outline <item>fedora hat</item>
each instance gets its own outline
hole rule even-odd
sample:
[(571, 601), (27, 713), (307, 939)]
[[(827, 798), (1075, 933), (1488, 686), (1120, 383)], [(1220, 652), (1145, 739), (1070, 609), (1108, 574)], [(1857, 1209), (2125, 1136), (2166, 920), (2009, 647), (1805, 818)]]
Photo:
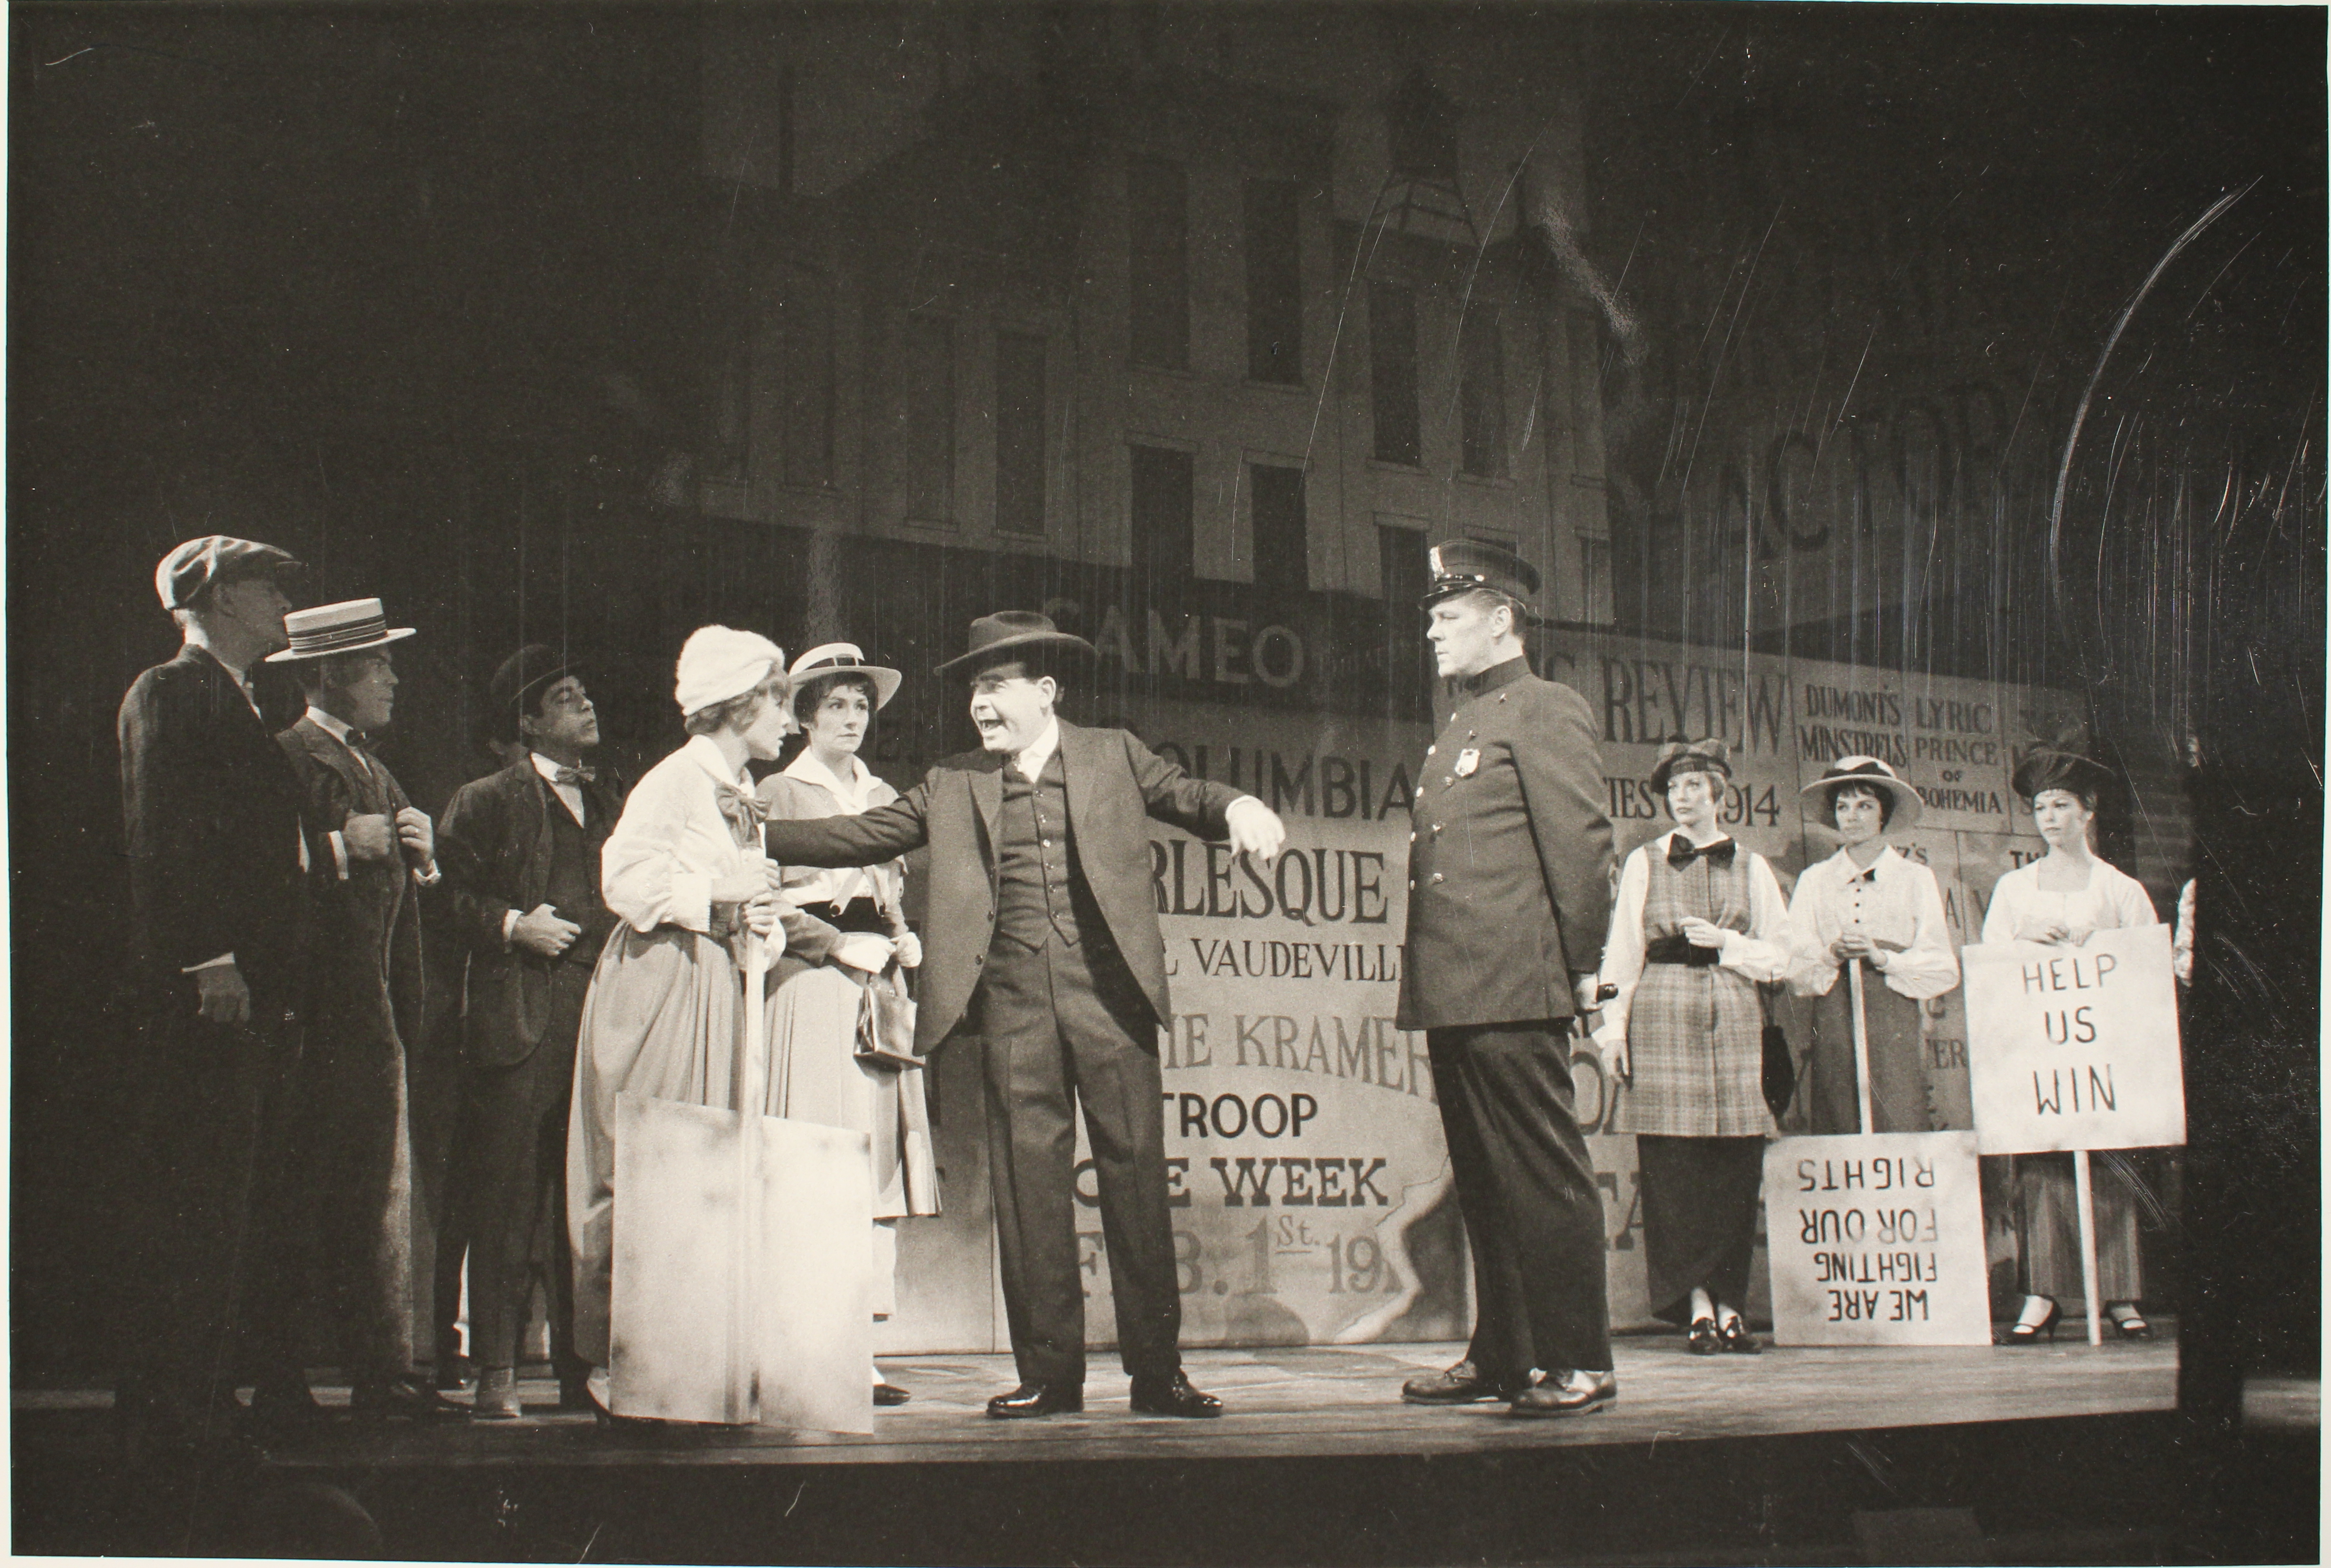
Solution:
[(1496, 544), (1470, 539), (1455, 539), (1434, 546), (1428, 552), (1429, 584), (1419, 603), (1426, 611), (1444, 599), (1479, 589), (1487, 589), (1528, 605), (1534, 603), (1541, 584), (1539, 572), (1510, 549)]
[(1660, 746), (1649, 779), (1654, 794), (1664, 794), (1670, 776), (1678, 772), (1711, 772), (1731, 778), (1730, 744), (1720, 737), (1690, 741), (1671, 741)]
[(267, 657), (271, 663), (323, 658), (379, 647), (414, 635), (414, 628), (388, 628), (381, 600), (368, 597), (288, 613), (284, 622), (290, 646)]
[(940, 665), (937, 672), (944, 676), (952, 672), (976, 673), (980, 669), (1041, 651), (1056, 654), (1070, 654), (1083, 661), (1098, 660), (1098, 651), (1085, 639), (1059, 631), (1049, 616), (1024, 611), (1002, 611), (973, 621), (967, 651)]
[(797, 691), (809, 679), (842, 674), (867, 677), (874, 685), (876, 709), (888, 705), (904, 679), (899, 670), (867, 663), (861, 649), (853, 643), (839, 641), (819, 645), (804, 651), (788, 670)]
[(278, 546), (231, 537), (212, 535), (187, 540), (174, 547), (157, 566), (156, 589), (165, 609), (186, 608), (209, 587), (253, 576), (282, 577), (305, 571), (303, 565)]
[(1833, 829), (1835, 825), (1834, 786), (1849, 784), (1864, 786), (1890, 796), (1893, 803), (1887, 823), (1888, 830), (1910, 827), (1920, 816), (1924, 803), (1913, 786), (1899, 777), (1885, 761), (1867, 755), (1849, 755), (1833, 759), (1821, 777), (1801, 787), (1801, 796), (1822, 793), (1822, 804), (1816, 821)]

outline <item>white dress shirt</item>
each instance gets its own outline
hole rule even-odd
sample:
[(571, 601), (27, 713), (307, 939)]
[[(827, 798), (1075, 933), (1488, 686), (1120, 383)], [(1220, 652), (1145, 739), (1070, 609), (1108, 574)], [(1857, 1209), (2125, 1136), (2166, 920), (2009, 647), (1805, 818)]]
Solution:
[(557, 775), (567, 766), (538, 753), (530, 753), (530, 758), (534, 767), (550, 786), (552, 794), (564, 804), (578, 826), (587, 827), (585, 797), (579, 783), (559, 784)]
[[(1625, 1041), (1632, 995), (1645, 968), (1647, 946), (1642, 924), (1649, 882), (1648, 855), (1666, 855), (1671, 840), (1682, 835), (1679, 828), (1632, 851), (1624, 863), (1606, 937), (1599, 983), (1614, 985), (1618, 994), (1604, 1005), (1591, 1035), (1600, 1047)], [(1717, 966), (1731, 970), (1755, 983), (1783, 979), (1788, 965), (1788, 904), (1765, 858), (1736, 842), (1736, 853), (1749, 858), (1750, 932), (1724, 929)]]
[[(782, 772), (790, 778), (823, 790), (840, 804), (846, 814), (857, 815), (898, 798), (895, 790), (853, 757), (849, 758), (849, 777), (843, 777), (820, 761), (812, 750), (805, 748)], [(797, 905), (829, 903), (839, 908), (859, 897), (872, 898), (890, 914), (898, 905), (895, 892), (887, 897), (875, 879), (881, 868), (835, 868), (795, 873), (789, 869), (785, 895)], [(1057, 740), (1057, 724), (1051, 732)]]
[(2081, 889), (2068, 892), (2046, 890), (2039, 886), (2039, 870), (2043, 861), (2033, 861), (2003, 874), (1994, 886), (1983, 927), (1982, 940), (1986, 944), (2012, 940), (2039, 940), (2039, 933), (2060, 922), (2071, 932), (2070, 941), (2081, 944), (2092, 931), (2158, 924), (2158, 917), (2143, 886), (2106, 861), (2091, 859), (2087, 880)]
[(1959, 981), (1959, 965), (1948, 940), (1946, 919), (1936, 879), (1929, 868), (1901, 855), (1889, 844), (1865, 872), (1845, 850), (1808, 868), (1799, 876), (1790, 905), (1792, 992), (1800, 996), (1825, 995), (1835, 984), (1841, 966), (1830, 949), (1841, 936), (1853, 932), (1899, 948), (1875, 951), (1870, 962), (1883, 976), (1889, 989), (1909, 1000), (1926, 1000), (1949, 992)]
[(611, 911), (643, 935), (665, 924), (701, 933), (711, 930), (711, 889), (719, 881), (740, 879), (757, 870), (758, 850), (740, 847), (719, 807), (719, 785), (726, 784), (749, 797), (754, 794), (749, 772), (730, 769), (712, 738), (699, 735), (649, 770), (638, 782), (602, 851), (602, 893)]
[(1037, 781), (1044, 766), (1058, 747), (1061, 737), (1057, 717), (1048, 717), (1045, 727), (1033, 741), (1014, 757), (1013, 766), (1031, 784)]

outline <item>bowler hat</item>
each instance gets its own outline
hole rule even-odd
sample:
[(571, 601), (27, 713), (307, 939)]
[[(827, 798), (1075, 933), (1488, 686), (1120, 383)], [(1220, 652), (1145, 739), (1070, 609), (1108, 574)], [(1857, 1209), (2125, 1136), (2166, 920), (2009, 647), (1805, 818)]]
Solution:
[(1823, 792), (1822, 813), (1817, 820), (1833, 829), (1836, 825), (1834, 792), (1838, 786), (1851, 784), (1889, 795), (1893, 803), (1886, 822), (1889, 828), (1906, 828), (1917, 822), (1924, 803), (1915, 789), (1882, 760), (1867, 755), (1849, 755), (1833, 760), (1820, 778), (1801, 787), (1801, 796)]
[(540, 643), (528, 643), (511, 654), (498, 669), (490, 681), (489, 696), (500, 726), (506, 726), (529, 708), (549, 685), (579, 670), (579, 666), (563, 651)]
[(861, 649), (855, 644), (837, 641), (813, 647), (799, 656), (788, 670), (797, 690), (809, 680), (841, 674), (866, 677), (874, 687), (876, 709), (885, 707), (902, 683), (903, 676), (898, 670), (868, 664)]
[(2115, 774), (2101, 763), (2078, 753), (2042, 747), (2027, 754), (2017, 765), (2011, 777), (2014, 793), (2028, 803), (2042, 791), (2054, 789), (2083, 793), (2094, 800), (2102, 798), (2116, 784)]
[(995, 663), (1025, 657), (1039, 651), (1071, 654), (1082, 660), (1098, 660), (1098, 651), (1087, 640), (1059, 631), (1050, 617), (1029, 611), (1004, 611), (975, 619), (971, 625), (968, 651), (938, 666), (937, 673), (944, 675), (959, 670), (971, 674)]
[(1529, 605), (1538, 592), (1541, 581), (1539, 572), (1512, 551), (1501, 546), (1472, 539), (1455, 539), (1434, 546), (1427, 552), (1431, 582), (1420, 603), (1427, 610), (1443, 600), (1463, 593), (1487, 589)]
[(414, 634), (414, 628), (388, 628), (381, 600), (367, 597), (292, 612), (285, 616), (284, 624), (290, 646), (268, 656), (269, 662), (284, 662), (324, 658), (376, 648)]
[(165, 609), (174, 610), (188, 606), (207, 588), (242, 578), (275, 575), (304, 570), (303, 565), (280, 547), (236, 537), (214, 535), (190, 539), (176, 546), (157, 565), (155, 587)]
[(1733, 774), (1729, 761), (1730, 746), (1728, 742), (1714, 737), (1692, 741), (1672, 741), (1663, 745), (1656, 757), (1650, 782), (1654, 794), (1664, 794), (1670, 775), (1678, 772), (1713, 772), (1728, 778)]

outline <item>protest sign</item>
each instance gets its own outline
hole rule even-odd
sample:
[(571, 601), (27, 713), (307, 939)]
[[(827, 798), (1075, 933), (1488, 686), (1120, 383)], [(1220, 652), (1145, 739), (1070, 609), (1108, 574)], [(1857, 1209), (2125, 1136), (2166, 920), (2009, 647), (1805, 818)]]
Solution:
[(1992, 1334), (1974, 1135), (1960, 1132), (1791, 1137), (1774, 1142), (1765, 1150), (1764, 1185), (1774, 1342), (1785, 1345), (1989, 1345)]

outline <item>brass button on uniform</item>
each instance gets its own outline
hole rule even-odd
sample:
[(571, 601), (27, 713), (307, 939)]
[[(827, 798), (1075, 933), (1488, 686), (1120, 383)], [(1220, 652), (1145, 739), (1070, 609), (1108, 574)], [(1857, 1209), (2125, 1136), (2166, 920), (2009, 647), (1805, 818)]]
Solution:
[(1431, 880), (1435, 883), (1439, 883), (1445, 880), (1444, 875), (1436, 871), (1431, 875)]

